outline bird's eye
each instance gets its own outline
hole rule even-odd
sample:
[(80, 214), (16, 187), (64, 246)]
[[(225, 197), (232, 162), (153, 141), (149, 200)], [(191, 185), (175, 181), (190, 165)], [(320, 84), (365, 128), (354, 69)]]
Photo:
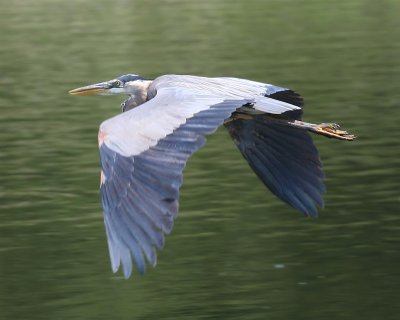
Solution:
[(114, 83), (114, 87), (122, 87), (122, 82), (120, 80), (116, 80)]

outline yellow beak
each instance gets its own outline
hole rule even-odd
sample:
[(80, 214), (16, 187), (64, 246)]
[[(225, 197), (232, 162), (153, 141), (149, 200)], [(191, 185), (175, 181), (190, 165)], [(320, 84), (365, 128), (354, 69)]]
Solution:
[(82, 87), (77, 88), (69, 91), (70, 95), (88, 95), (99, 94), (101, 95), (108, 94), (110, 87), (108, 83), (109, 82), (101, 82), (103, 83), (99, 83)]

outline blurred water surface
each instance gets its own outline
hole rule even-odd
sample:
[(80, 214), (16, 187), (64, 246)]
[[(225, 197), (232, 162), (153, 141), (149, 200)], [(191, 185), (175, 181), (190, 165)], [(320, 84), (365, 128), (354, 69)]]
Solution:
[[(19, 0), (0, 3), (0, 319), (398, 319), (400, 308), (399, 206), (400, 34), (400, 2), (396, 0), (300, 1), (293, 0), (199, 1), (192, 0), (148, 1)], [(293, 88), (306, 97), (305, 118), (311, 122), (338, 122), (359, 136), (358, 142), (348, 143), (315, 137), (327, 174), (326, 207), (317, 219), (306, 219), (271, 195), (256, 178), (222, 129), (208, 139), (206, 146), (189, 161), (182, 190), (180, 215), (155, 268), (142, 277), (135, 275), (127, 281), (111, 273), (98, 191), (99, 171), (97, 128), (101, 121), (119, 112), (120, 97), (71, 97), (66, 92), (71, 88), (112, 78), (123, 73), (136, 73), (150, 78), (167, 73), (243, 77)]]

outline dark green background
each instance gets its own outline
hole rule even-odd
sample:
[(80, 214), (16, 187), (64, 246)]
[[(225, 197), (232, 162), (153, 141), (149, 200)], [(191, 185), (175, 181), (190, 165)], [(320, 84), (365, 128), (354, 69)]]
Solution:
[[(353, 319), (399, 319), (400, 284), (399, 152), (400, 88), (400, 2), (396, 0), (377, 1), (359, 0), (323, 1), (299, 0), (188, 1), (24, 0), (8, 1), (0, 0), (0, 319)], [(111, 273), (98, 191), (99, 173), (97, 130), (100, 122), (118, 112), (122, 97), (74, 97), (67, 94), (70, 88), (110, 79), (123, 73), (136, 73), (149, 78), (168, 73), (242, 77), (292, 88), (304, 95), (306, 100), (305, 120), (312, 122), (337, 122), (360, 137), (355, 143), (348, 143), (315, 137), (327, 175), (326, 207), (317, 219), (307, 219), (272, 196), (255, 177), (222, 128), (208, 140), (206, 146), (189, 161), (182, 190), (180, 215), (155, 268), (142, 277), (135, 274), (128, 282)]]

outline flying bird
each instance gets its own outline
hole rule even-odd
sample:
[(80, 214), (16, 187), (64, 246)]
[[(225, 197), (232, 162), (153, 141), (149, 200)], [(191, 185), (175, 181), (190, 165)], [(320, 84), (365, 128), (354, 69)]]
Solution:
[(216, 131), (219, 126), (224, 126), (249, 165), (269, 190), (279, 198), (307, 216), (317, 216), (317, 207), (324, 207), (322, 195), (325, 191), (323, 171), (318, 152), (308, 132), (336, 139), (353, 140), (354, 136), (340, 129), (338, 125), (329, 123), (313, 124), (302, 121), (303, 98), (297, 93), (287, 88), (238, 78), (218, 77), (214, 78), (186, 75), (163, 75), (151, 81), (135, 74), (127, 74), (108, 81), (81, 87), (68, 92), (73, 95), (98, 94), (102, 95), (125, 94), (129, 96), (121, 105), (122, 113), (103, 122), (100, 126), (98, 136), (101, 164), (100, 186), (105, 225), (112, 270), (116, 273), (122, 263), (125, 278), (130, 278), (134, 262), (139, 273), (144, 274), (147, 264), (155, 267), (157, 259), (156, 249), (163, 249), (166, 235), (170, 233), (178, 212), (179, 190), (183, 180), (182, 173), (189, 157), (205, 143), (205, 136)]

